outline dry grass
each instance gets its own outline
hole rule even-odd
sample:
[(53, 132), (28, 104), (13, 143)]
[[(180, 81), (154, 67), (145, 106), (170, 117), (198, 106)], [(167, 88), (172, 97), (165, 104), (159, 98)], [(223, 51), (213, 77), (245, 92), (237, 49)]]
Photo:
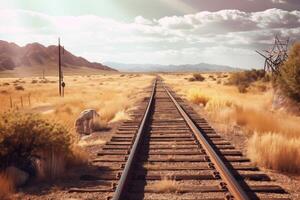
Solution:
[(188, 100), (189, 100), (195, 104), (206, 106), (206, 105), (210, 99), (209, 97), (203, 94), (202, 94), (201, 90), (197, 89), (191, 89), (193, 90), (189, 90), (187, 96)]
[(286, 138), (284, 135), (276, 133), (267, 133), (263, 134), (259, 133), (255, 133), (251, 138), (248, 143), (248, 154), (252, 160), (259, 165), (268, 168), (285, 172), (298, 173), (300, 172), (300, 138), (294, 139)]
[[(300, 158), (300, 151), (295, 151), (295, 145), (299, 148), (300, 132), (300, 117), (294, 116), (281, 110), (272, 110), (272, 105), (273, 91), (268, 83), (258, 82), (249, 87), (248, 93), (244, 94), (239, 93), (234, 86), (221, 85), (208, 80), (204, 82), (188, 82), (185, 76), (164, 75), (166, 82), (173, 86), (173, 89), (193, 103), (203, 106), (209, 120), (226, 127), (225, 131), (229, 133), (234, 132), (234, 127), (238, 126), (249, 137), (250, 141), (247, 148), (249, 153), (248, 156), (260, 166), (287, 172), (299, 172), (299, 162), (296, 158), (293, 162), (286, 162), (296, 157)], [(267, 152), (269, 146), (273, 147), (274, 151)], [(259, 143), (261, 139), (265, 142)], [(256, 145), (257, 142), (260, 146)]]
[(175, 181), (177, 180), (173, 180), (167, 177), (162, 178), (162, 180), (158, 181), (157, 181), (151, 185), (151, 187), (155, 192), (164, 193), (175, 193), (179, 191), (179, 184)]
[(68, 169), (83, 165), (88, 163), (88, 156), (86, 151), (78, 144), (74, 144), (71, 150), (72, 155), (66, 156), (61, 153), (56, 152), (55, 150), (51, 151), (48, 151), (43, 154), (44, 159), (39, 161), (37, 171), (38, 171), (37, 176), (37, 180), (42, 181), (56, 180), (64, 177), (67, 176), (67, 169)]
[[(137, 76), (133, 75), (125, 75), (121, 77), (119, 74), (105, 74), (101, 75), (81, 76), (66, 76), (64, 81), (68, 84), (65, 89), (65, 98), (58, 97), (57, 81), (57, 77), (47, 77), (47, 82), (43, 83), (37, 82), (38, 77), (17, 79), (13, 78), (1, 78), (0, 81), (3, 90), (8, 91), (5, 93), (0, 93), (0, 113), (10, 108), (10, 95), (12, 98), (12, 102), (15, 107), (21, 108), (20, 98), (22, 95), (25, 110), (37, 112), (41, 113), (48, 117), (65, 124), (69, 128), (73, 128), (75, 120), (81, 111), (89, 108), (96, 109), (100, 114), (101, 121), (108, 123), (126, 119), (128, 118), (127, 112), (135, 105), (135, 103), (147, 95), (143, 90), (150, 85), (153, 76), (147, 75), (141, 75)], [(27, 90), (15, 90), (13, 82), (26, 81), (21, 85)], [(30, 95), (31, 105), (29, 105), (28, 99), (29, 93)], [(36, 84), (31, 84), (33, 80)], [(48, 107), (46, 111), (43, 108)]]
[(102, 139), (98, 139), (90, 141), (84, 140), (79, 141), (79, 146), (84, 147), (98, 145), (102, 145), (106, 143), (106, 141)]
[[(103, 140), (97, 140), (80, 144), (74, 129), (74, 122), (81, 112), (86, 109), (96, 109), (100, 115), (100, 121), (96, 124), (99, 131), (108, 128), (112, 122), (128, 119), (128, 113), (135, 105), (140, 100), (149, 94), (144, 92), (145, 88), (150, 86), (153, 76), (147, 75), (131, 76), (125, 75), (121, 77), (117, 74), (104, 75), (78, 76), (65, 76), (66, 85), (64, 99), (58, 96), (56, 77), (47, 77), (47, 81), (42, 81), (38, 78), (24, 78), (20, 79), (10, 78), (0, 78), (1, 89), (5, 90), (5, 93), (0, 93), (0, 114), (10, 109), (10, 95), (12, 98), (12, 103), (15, 108), (18, 107), (19, 111), (31, 113), (38, 113), (53, 122), (58, 122), (68, 129), (72, 138), (72, 142), (68, 156), (65, 155), (52, 149), (47, 148), (47, 150), (40, 153), (43, 159), (38, 162), (38, 178), (42, 181), (46, 179), (55, 179), (63, 177), (66, 173), (65, 169), (86, 163), (88, 157), (86, 153), (83, 149), (88, 146), (102, 144)], [(14, 83), (21, 83), (26, 90), (15, 90)], [(4, 179), (0, 178), (0, 189), (5, 190)], [(22, 96), (24, 107), (22, 108), (20, 102)], [(30, 94), (30, 105), (28, 100)]]

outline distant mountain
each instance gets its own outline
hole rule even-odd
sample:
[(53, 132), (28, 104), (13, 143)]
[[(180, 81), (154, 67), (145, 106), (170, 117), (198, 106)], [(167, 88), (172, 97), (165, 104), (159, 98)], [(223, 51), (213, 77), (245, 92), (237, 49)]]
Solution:
[[(17, 68), (26, 67), (28, 69), (31, 67), (42, 67), (49, 68), (57, 66), (58, 60), (58, 46), (53, 45), (46, 47), (38, 43), (27, 44), (25, 47), (21, 47), (14, 43), (10, 43), (5, 41), (0, 40), (0, 72), (7, 70), (13, 70)], [(62, 58), (62, 66), (66, 68), (70, 68), (74, 69), (82, 67), (89, 68), (95, 70), (101, 70), (116, 71), (109, 67), (99, 63), (94, 62), (90, 62), (82, 57), (77, 57), (65, 49)]]
[(209, 71), (207, 72), (214, 71), (225, 71), (223, 72), (232, 71), (236, 71), (240, 70), (238, 68), (234, 68), (229, 66), (212, 64), (203, 63), (195, 64), (173, 65), (169, 65), (149, 64), (129, 64), (110, 62), (106, 62), (104, 63), (108, 65), (119, 71), (128, 72), (186, 72), (205, 71)]

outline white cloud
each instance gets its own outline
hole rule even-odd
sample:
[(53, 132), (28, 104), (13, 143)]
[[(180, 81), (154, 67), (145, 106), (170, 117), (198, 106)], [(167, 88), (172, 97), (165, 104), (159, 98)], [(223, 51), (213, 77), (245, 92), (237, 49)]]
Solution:
[(292, 36), (299, 40), (300, 24), (300, 11), (286, 11), (278, 9), (271, 9), (260, 12), (245, 12), (237, 10), (223, 10), (216, 12), (202, 12), (181, 16), (164, 17), (159, 19), (147, 19), (142, 16), (137, 16), (131, 23), (127, 23), (93, 15), (77, 16), (52, 16), (25, 10), (0, 10), (0, 38), (22, 44), (36, 41), (47, 45), (56, 43), (58, 35), (62, 38), (65, 47), (76, 54), (84, 56), (95, 61), (104, 61), (148, 63), (176, 64), (181, 63), (214, 62), (233, 65), (237, 67), (257, 65), (257, 56), (254, 51), (255, 48), (264, 48), (267, 42), (272, 42), (273, 34), (280, 33), (285, 36)]
[(287, 1), (285, 0), (272, 0), (273, 3), (281, 3), (279, 4), (287, 3)]

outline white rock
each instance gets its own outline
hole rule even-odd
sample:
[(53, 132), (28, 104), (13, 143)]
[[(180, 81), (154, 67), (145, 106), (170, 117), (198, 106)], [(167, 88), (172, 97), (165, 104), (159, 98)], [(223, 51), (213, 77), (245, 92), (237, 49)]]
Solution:
[(79, 116), (76, 120), (75, 125), (76, 132), (80, 134), (90, 134), (92, 133), (95, 121), (99, 118), (99, 114), (95, 111), (97, 110), (89, 109), (85, 109), (87, 110), (82, 111)]

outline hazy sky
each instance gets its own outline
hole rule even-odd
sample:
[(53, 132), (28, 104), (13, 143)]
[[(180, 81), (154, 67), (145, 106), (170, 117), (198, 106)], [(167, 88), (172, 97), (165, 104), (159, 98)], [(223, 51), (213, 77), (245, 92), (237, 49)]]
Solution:
[(279, 34), (284, 37), (289, 36), (294, 40), (300, 40), (300, 0), (150, 0), (52, 0), (48, 1), (34, 0), (0, 0), (0, 40), (5, 40), (22, 45), (33, 42), (38, 42), (45, 45), (56, 44), (59, 35), (65, 48), (92, 61), (102, 62), (107, 61), (133, 63), (183, 64), (204, 62), (229, 65), (235, 67), (262, 67), (263, 59), (255, 53), (256, 49), (265, 49), (271, 43), (275, 34)]

